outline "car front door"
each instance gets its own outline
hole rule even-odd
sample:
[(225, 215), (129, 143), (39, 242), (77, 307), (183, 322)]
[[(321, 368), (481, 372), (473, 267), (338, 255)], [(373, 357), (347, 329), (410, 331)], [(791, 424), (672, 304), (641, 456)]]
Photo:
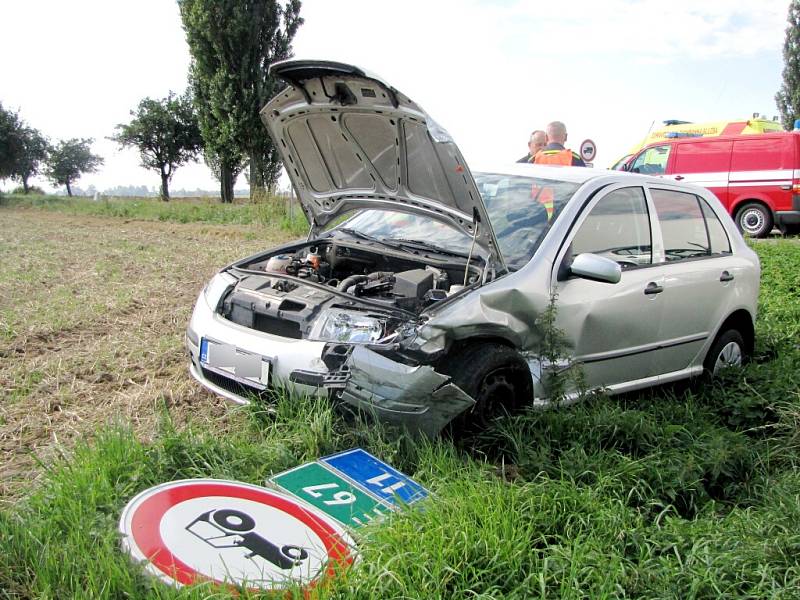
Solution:
[[(649, 206), (642, 186), (618, 186), (608, 188), (596, 196), (582, 211), (556, 258), (552, 280), (552, 291), (557, 297), (556, 325), (565, 334), (574, 354), (574, 359), (582, 365), (588, 387), (610, 386), (620, 383), (654, 376), (653, 354), (661, 327), (663, 278), (657, 264), (661, 257), (654, 247)], [(568, 266), (574, 257), (582, 253), (591, 253), (615, 260), (622, 268), (621, 280), (614, 284), (589, 280), (568, 274)]]

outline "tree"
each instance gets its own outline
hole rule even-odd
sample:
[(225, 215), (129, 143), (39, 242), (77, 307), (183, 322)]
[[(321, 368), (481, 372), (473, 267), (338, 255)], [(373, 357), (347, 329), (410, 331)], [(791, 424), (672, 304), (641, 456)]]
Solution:
[[(206, 165), (216, 180), (222, 183), (225, 175), (221, 159), (211, 149), (205, 149), (203, 158)], [(225, 168), (229, 173), (228, 181), (230, 182), (231, 188), (230, 193), (233, 194), (232, 187), (238, 177), (244, 170), (247, 165), (246, 159), (241, 155), (238, 163), (228, 164)]]
[(30, 127), (20, 118), (19, 114), (6, 110), (0, 104), (0, 179), (12, 178), (23, 184), (23, 189), (27, 194), (29, 187), (28, 182), (30, 178), (38, 174), (42, 162), (46, 159), (48, 150), (48, 143), (45, 137), (37, 130)]
[(94, 140), (90, 138), (82, 139), (73, 138), (59, 143), (51, 149), (48, 161), (48, 166), (46, 174), (56, 185), (65, 185), (69, 196), (72, 196), (71, 184), (84, 173), (93, 173), (104, 163), (103, 158), (91, 153), (91, 145)]
[(782, 120), (783, 127), (788, 130), (792, 129), (796, 119), (800, 118), (800, 0), (792, 0), (789, 6), (786, 33), (783, 52), (784, 60), (783, 83), (775, 98)]
[(47, 159), (49, 148), (49, 144), (47, 140), (38, 130), (28, 127), (24, 127), (19, 131), (21, 141), (20, 150), (15, 162), (13, 169), (12, 178), (22, 183), (25, 195), (29, 192), (30, 187), (28, 182), (30, 178), (38, 174), (42, 165)]
[(169, 183), (177, 168), (196, 158), (201, 147), (202, 141), (197, 120), (190, 97), (186, 95), (177, 98), (171, 91), (166, 98), (159, 100), (148, 98), (142, 100), (135, 111), (131, 111), (132, 120), (127, 124), (117, 124), (118, 133), (110, 138), (124, 147), (134, 147), (139, 149), (141, 164), (144, 168), (159, 172), (161, 179), (161, 200), (169, 201)]
[(23, 123), (18, 114), (5, 109), (0, 105), (0, 180), (6, 179), (14, 176), (16, 163), (21, 152), (23, 143), (20, 134), (20, 132), (23, 127)]
[[(227, 177), (237, 160), (236, 151), (250, 158), (251, 197), (276, 181), (280, 168), (278, 154), (260, 119), (259, 112), (264, 105), (279, 89), (279, 82), (268, 76), (269, 64), (292, 56), (292, 41), (303, 20), (300, 15), (301, 0), (287, 0), (284, 5), (275, 0), (178, 0), (184, 28), (192, 56), (190, 75), (198, 108), (201, 129), (205, 143), (221, 159), (223, 180)], [(225, 195), (225, 185), (223, 181), (223, 199)]]

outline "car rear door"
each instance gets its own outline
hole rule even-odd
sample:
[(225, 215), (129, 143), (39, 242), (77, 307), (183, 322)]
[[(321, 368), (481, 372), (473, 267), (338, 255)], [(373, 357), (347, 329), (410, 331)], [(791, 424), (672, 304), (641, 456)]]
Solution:
[(707, 199), (684, 190), (651, 184), (648, 189), (654, 208), (663, 243), (663, 262), (658, 270), (663, 275), (662, 312), (659, 335), (660, 347), (654, 354), (654, 369), (660, 376), (687, 368), (717, 327), (728, 314), (736, 293), (736, 277), (742, 267), (732, 255), (730, 241), (724, 228), (709, 204), (713, 197)]
[[(589, 387), (608, 386), (653, 375), (652, 351), (657, 345), (663, 302), (658, 292), (664, 281), (654, 266), (653, 245), (649, 210), (643, 186), (617, 185), (602, 190), (581, 212), (555, 261), (553, 292), (557, 295), (557, 310), (556, 325), (565, 334), (574, 354), (574, 359), (581, 364)], [(617, 261), (622, 267), (621, 280), (615, 284), (593, 281), (563, 274), (573, 258), (581, 253), (593, 253)]]
[(729, 203), (728, 195), (729, 175), (731, 168), (731, 155), (734, 141), (728, 140), (717, 140), (691, 139), (676, 143), (674, 149), (674, 158), (670, 165), (669, 176), (677, 181), (692, 183), (707, 188), (717, 196), (723, 205), (727, 208)]

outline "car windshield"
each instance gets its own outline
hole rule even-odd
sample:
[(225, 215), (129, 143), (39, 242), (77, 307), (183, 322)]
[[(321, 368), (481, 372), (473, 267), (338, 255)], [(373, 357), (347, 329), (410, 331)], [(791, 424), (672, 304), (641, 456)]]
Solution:
[(499, 246), (507, 265), (513, 270), (519, 269), (530, 260), (550, 226), (578, 188), (580, 184), (572, 182), (512, 175), (489, 173), (475, 173), (474, 177), (490, 217)]
[[(577, 183), (521, 176), (490, 173), (476, 173), (475, 179), (491, 220), (502, 254), (509, 268), (515, 271), (525, 265), (533, 255), (549, 227), (569, 199), (579, 187)], [(466, 255), (470, 250), (471, 237), (439, 221), (421, 216), (386, 210), (368, 209), (359, 212), (336, 228), (348, 236), (348, 230), (392, 243), (418, 241), (430, 249), (437, 247), (450, 253)]]

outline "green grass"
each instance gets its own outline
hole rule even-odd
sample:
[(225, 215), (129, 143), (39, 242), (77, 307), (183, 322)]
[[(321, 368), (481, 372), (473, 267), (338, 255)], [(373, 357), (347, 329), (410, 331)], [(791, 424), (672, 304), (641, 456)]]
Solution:
[(277, 227), (298, 235), (308, 232), (308, 223), (298, 206), (290, 215), (282, 198), (271, 198), (255, 203), (223, 204), (214, 199), (175, 199), (167, 203), (155, 198), (103, 198), (97, 201), (89, 198), (45, 195), (10, 195), (0, 197), (0, 206), (49, 210), (71, 215), (101, 216), (166, 222), (253, 225)]
[(241, 410), (245, 425), (223, 436), (207, 425), (177, 430), (166, 414), (151, 442), (136, 439), (125, 424), (100, 433), (93, 442), (79, 444), (71, 455), (46, 467), (44, 479), (11, 508), (0, 511), (0, 597), (73, 598), (191, 598), (232, 597), (229, 591), (202, 586), (178, 591), (149, 580), (121, 553), (116, 528), (122, 506), (139, 491), (160, 482), (189, 477), (221, 477), (261, 484), (270, 474), (354, 445), (364, 447), (416, 478), (434, 493), (425, 505), (357, 534), (362, 561), (317, 594), (325, 598), (797, 598), (800, 594), (800, 365), (800, 243), (779, 241), (755, 244), (764, 265), (755, 361), (740, 372), (728, 372), (720, 382), (702, 387), (676, 386), (615, 398), (600, 396), (575, 406), (500, 419), (479, 438), (458, 446), (448, 441), (415, 441), (382, 427), (343, 420), (325, 402), (284, 396), (271, 411), (256, 407)]

